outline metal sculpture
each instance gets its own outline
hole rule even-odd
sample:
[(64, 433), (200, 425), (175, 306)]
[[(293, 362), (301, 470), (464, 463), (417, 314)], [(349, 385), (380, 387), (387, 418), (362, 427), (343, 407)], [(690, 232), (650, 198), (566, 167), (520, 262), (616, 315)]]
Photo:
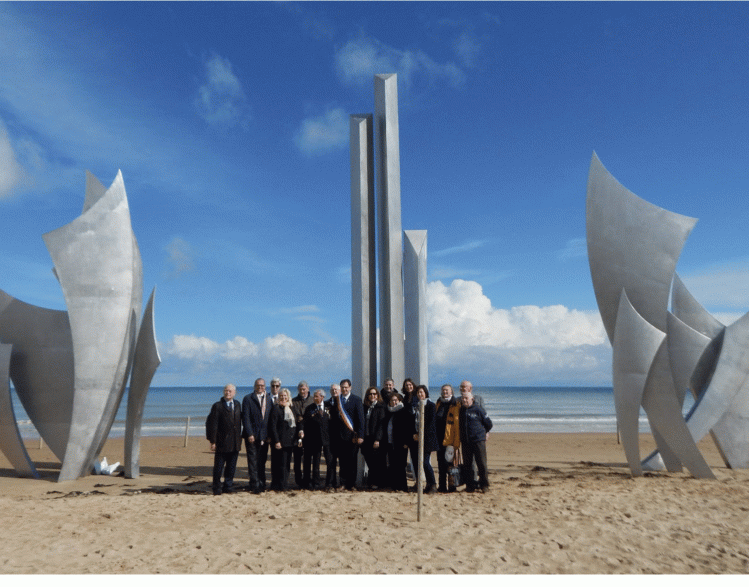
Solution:
[[(142, 297), (142, 262), (132, 229), (124, 182), (120, 171), (108, 190), (88, 171), (83, 213), (70, 223), (43, 236), (54, 263), (54, 271), (62, 288), (68, 311), (54, 311), (25, 304), (0, 291), (0, 343), (11, 345), (9, 374), (24, 409), (44, 440), (62, 464), (58, 481), (72, 480), (89, 473), (109, 433), (124, 392), (133, 361)], [(146, 366), (139, 368), (135, 402), (143, 401), (155, 367), (146, 335), (138, 361)], [(0, 427), (0, 448), (7, 454), (12, 448), (17, 427), (3, 418)], [(152, 306), (150, 302), (147, 326), (153, 339)]]
[(391, 376), (398, 384), (405, 378), (404, 335), (404, 298), (402, 276), (403, 255), (401, 213), (399, 138), (397, 74), (377, 74), (374, 79), (375, 106), (374, 125), (374, 139), (377, 158), (376, 167), (377, 210), (379, 243), (378, 256), (379, 267), (380, 349), (380, 375), (382, 380)]
[[(645, 468), (681, 471), (683, 465), (697, 478), (715, 478), (695, 444), (710, 431), (727, 465), (733, 467), (749, 467), (749, 379), (749, 314), (727, 329), (719, 323), (692, 297), (674, 271), (681, 249), (697, 220), (661, 209), (641, 199), (621, 185), (604, 167), (594, 152), (591, 163), (587, 191), (587, 244), (592, 280), (601, 316), (613, 348), (613, 379), (618, 425), (630, 470), (637, 477)], [(640, 406), (645, 410), (658, 450), (640, 462), (638, 424)], [(697, 400), (690, 414), (683, 416), (683, 401), (689, 389)], [(669, 290), (672, 294), (672, 314), (667, 307)]]
[[(428, 386), (426, 299), (426, 231), (402, 231), (401, 222), (398, 102), (396, 74), (379, 74), (374, 77), (375, 113), (350, 115), (351, 215), (352, 243), (352, 376), (354, 393), (362, 393), (366, 387), (377, 384), (377, 309), (375, 298), (379, 294), (379, 372), (382, 380), (390, 376), (398, 383), (408, 376)], [(375, 242), (377, 246), (378, 281), (375, 281)], [(375, 235), (375, 209), (377, 216), (377, 235)]]

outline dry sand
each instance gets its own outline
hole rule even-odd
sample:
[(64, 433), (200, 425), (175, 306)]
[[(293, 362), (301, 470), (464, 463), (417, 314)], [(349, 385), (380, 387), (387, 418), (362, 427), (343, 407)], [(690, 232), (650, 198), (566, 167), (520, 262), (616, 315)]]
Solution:
[[(328, 493), (292, 490), (285, 493), (210, 495), (212, 458), (207, 441), (193, 436), (186, 448), (182, 438), (146, 438), (142, 440), (141, 478), (91, 476), (63, 484), (55, 481), (60, 465), (46, 447), (30, 441), (27, 446), (43, 480), (20, 479), (0, 454), (0, 524), (4, 538), (0, 547), (0, 572), (70, 574), (99, 573), (298, 573), (313, 574), (446, 573), (514, 574), (607, 573), (747, 573), (749, 563), (749, 471), (727, 470), (709, 439), (699, 445), (719, 479), (712, 481), (692, 479), (688, 474), (655, 473), (633, 480), (624, 464), (623, 452), (614, 434), (492, 434), (488, 448), (491, 486), (489, 492), (424, 495), (421, 522), (416, 519), (417, 495), (374, 491)], [(123, 460), (123, 439), (111, 439), (102, 452), (110, 463)], [(245, 453), (239, 459), (238, 484), (247, 485)], [(642, 454), (646, 456), (653, 445), (650, 435), (642, 435)]]

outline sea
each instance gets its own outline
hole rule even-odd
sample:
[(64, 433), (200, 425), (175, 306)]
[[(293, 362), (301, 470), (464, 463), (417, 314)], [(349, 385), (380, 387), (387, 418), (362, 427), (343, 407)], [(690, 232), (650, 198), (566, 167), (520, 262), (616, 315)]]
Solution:
[[(577, 433), (616, 432), (616, 419), (612, 387), (523, 387), (475, 386), (474, 391), (493, 422), (493, 432)], [(141, 436), (203, 436), (205, 432), (205, 420), (212, 404), (221, 398), (221, 386), (211, 387), (153, 387), (148, 391), (141, 430)], [(39, 437), (14, 391), (12, 393), (14, 412), (22, 437), (28, 439)], [(127, 400), (127, 391), (110, 432), (110, 437), (124, 437)], [(235, 397), (239, 400), (252, 391), (251, 387), (239, 386)], [(640, 432), (648, 432), (649, 428), (646, 416), (640, 412)], [(688, 393), (683, 412), (688, 413), (694, 402)], [(311, 391), (321, 387), (328, 394), (326, 385), (310, 385)], [(429, 400), (436, 401), (439, 393), (432, 393)], [(293, 398), (297, 389), (291, 389)]]

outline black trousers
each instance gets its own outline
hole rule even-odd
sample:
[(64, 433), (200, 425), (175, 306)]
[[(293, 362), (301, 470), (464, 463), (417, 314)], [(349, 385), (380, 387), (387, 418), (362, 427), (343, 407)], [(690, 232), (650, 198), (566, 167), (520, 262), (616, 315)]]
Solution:
[(328, 445), (317, 447), (305, 446), (303, 461), (304, 465), (302, 487), (309, 489), (316, 489), (321, 487), (320, 468), (321, 454), (324, 454), (327, 470), (334, 468), (333, 459)]
[(294, 475), (296, 485), (300, 488), (304, 487), (303, 476), (303, 457), (306, 451), (306, 446), (294, 446), (293, 449)]
[(274, 446), (271, 450), (271, 489), (284, 491), (288, 488), (289, 466), (292, 454), (292, 447), (283, 447), (277, 450)]
[(349, 441), (347, 442), (342, 442), (339, 448), (340, 470), (341, 484), (348, 489), (353, 488), (356, 483), (358, 468), (358, 460), (359, 444)]
[[(225, 452), (220, 452), (216, 451), (214, 455), (213, 478), (212, 487), (214, 491), (222, 490), (226, 491), (232, 489), (239, 451)], [(222, 472), (224, 477), (224, 481), (222, 486), (221, 480)]]
[(337, 470), (339, 467), (341, 460), (341, 456), (340, 441), (332, 441), (329, 448), (331, 457), (330, 461), (326, 461), (326, 470), (327, 468), (325, 487), (338, 487), (341, 481), (341, 477), (339, 475)]
[(362, 454), (366, 462), (368, 470), (367, 481), (369, 486), (385, 487), (387, 483), (386, 478), (386, 465), (387, 459), (386, 446), (383, 442), (376, 450), (373, 446), (373, 441), (370, 439), (366, 439), (361, 446)]
[(478, 486), (483, 488), (489, 486), (487, 474), (487, 464), (486, 441), (478, 442), (462, 442), (463, 467), (462, 474), (465, 476), (467, 488), (473, 488), (477, 487), (472, 463), (476, 462), (479, 477)]
[(266, 487), (266, 467), (269, 445), (267, 441), (262, 443), (257, 440), (252, 443), (245, 437), (245, 446), (247, 455), (249, 482), (250, 488), (254, 490), (257, 489), (264, 490)]
[(394, 490), (403, 491), (407, 491), (406, 465), (408, 456), (408, 449), (401, 445), (387, 444), (387, 471), (388, 485)]
[(438, 488), (442, 490), (447, 490), (447, 483), (448, 469), (450, 465), (445, 459), (445, 451), (446, 447), (440, 446), (437, 450), (438, 476)]

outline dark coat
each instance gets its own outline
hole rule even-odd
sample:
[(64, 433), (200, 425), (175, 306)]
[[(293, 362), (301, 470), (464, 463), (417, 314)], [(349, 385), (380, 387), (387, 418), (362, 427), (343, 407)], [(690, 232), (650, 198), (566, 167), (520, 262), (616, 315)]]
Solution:
[(216, 445), (216, 452), (238, 452), (241, 446), (242, 416), (241, 404), (235, 399), (232, 400), (233, 406), (233, 411), (228, 408), (223, 397), (221, 400), (213, 404), (206, 421), (206, 437), (210, 443)]
[(306, 399), (302, 398), (299, 394), (292, 400), (291, 404), (291, 408), (296, 418), (297, 426), (301, 426), (305, 412), (308, 406), (313, 403), (313, 395), (310, 393)]
[(491, 429), (493, 425), (491, 420), (482, 407), (475, 403), (467, 408), (463, 406), (460, 408), (459, 419), (459, 428), (461, 444), (481, 442), (486, 440), (486, 435)]
[(321, 414), (317, 405), (313, 403), (306, 408), (303, 419), (304, 441), (304, 447), (313, 450), (318, 450), (325, 446), (329, 446), (329, 429), (330, 417), (325, 405)]
[(351, 443), (354, 438), (364, 438), (364, 417), (363, 404), (361, 398), (351, 393), (344, 405), (344, 409), (351, 420), (353, 431), (350, 430), (342, 420), (339, 411), (338, 402), (342, 401), (342, 394), (335, 398), (331, 398), (329, 406), (330, 406), (331, 419), (330, 426), (331, 442), (336, 442)]
[(384, 425), (386, 414), (386, 408), (383, 402), (378, 402), (371, 406), (371, 414), (369, 408), (364, 407), (364, 416), (365, 420), (364, 433), (364, 445), (370, 446), (376, 441), (382, 443), (385, 434)]
[(242, 435), (246, 438), (250, 436), (254, 436), (256, 442), (264, 441), (269, 437), (268, 428), (268, 424), (273, 405), (270, 393), (266, 392), (266, 408), (265, 417), (262, 416), (261, 407), (256, 393), (253, 392), (244, 396), (242, 403), (243, 429)]
[(414, 421), (412, 413), (405, 406), (396, 412), (392, 412), (386, 408), (386, 416), (383, 422), (383, 437), (382, 442), (388, 444), (388, 435), (387, 430), (392, 420), (393, 428), (392, 434), (393, 438), (393, 445), (398, 446), (408, 445), (413, 439)]
[(284, 408), (277, 404), (272, 407), (268, 426), (271, 445), (273, 448), (278, 441), (284, 449), (295, 446), (297, 439), (298, 427), (291, 427), (284, 417)]
[[(424, 408), (424, 419), (425, 423), (424, 434), (424, 452), (431, 452), (436, 451), (439, 446), (435, 422), (435, 404), (428, 399), (427, 398)], [(415, 434), (418, 434), (415, 417), (414, 422)], [(419, 408), (418, 402), (414, 408), (417, 412)]]

